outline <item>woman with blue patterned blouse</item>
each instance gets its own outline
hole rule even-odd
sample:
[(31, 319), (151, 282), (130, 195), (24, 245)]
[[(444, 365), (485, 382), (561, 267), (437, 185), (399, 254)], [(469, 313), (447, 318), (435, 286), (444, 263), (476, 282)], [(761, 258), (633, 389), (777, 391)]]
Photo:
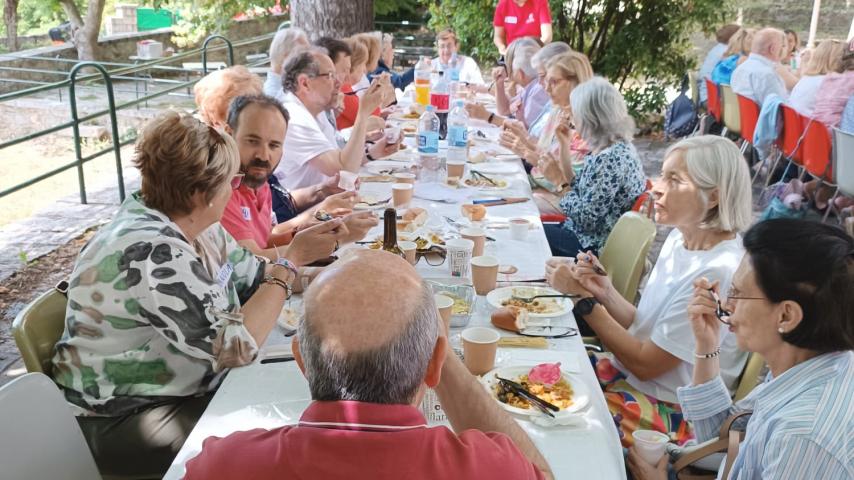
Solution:
[(599, 252), (620, 216), (631, 208), (635, 201), (645, 190), (645, 176), (637, 153), (631, 142), (634, 125), (628, 114), (622, 95), (605, 79), (598, 77), (575, 86), (570, 95), (570, 103), (573, 118), (577, 131), (590, 150), (584, 157), (584, 164), (577, 177), (572, 168), (566, 168), (550, 154), (541, 158), (540, 167), (547, 178), (557, 185), (562, 185), (565, 192), (559, 204), (567, 219), (562, 225), (546, 225), (545, 232), (554, 255), (574, 257), (581, 251)]

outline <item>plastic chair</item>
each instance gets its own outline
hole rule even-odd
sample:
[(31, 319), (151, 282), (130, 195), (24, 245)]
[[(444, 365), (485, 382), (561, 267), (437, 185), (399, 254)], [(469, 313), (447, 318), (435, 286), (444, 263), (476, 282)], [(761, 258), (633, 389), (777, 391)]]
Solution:
[(833, 129), (833, 170), (837, 186), (840, 192), (844, 195), (854, 197), (854, 134), (845, 132), (838, 129)]
[(704, 79), (707, 90), (707, 110), (718, 123), (722, 122), (720, 93), (718, 84), (714, 83), (710, 78), (706, 78)]
[(3, 478), (26, 480), (58, 479), (77, 480), (92, 480), (101, 478), (89, 448), (73, 414), (60, 391), (50, 378), (40, 373), (27, 373), (0, 388), (0, 442), (3, 446), (0, 450), (0, 464)]
[(765, 360), (759, 353), (750, 353), (740, 378), (733, 398), (736, 402), (742, 399), (750, 393), (760, 382), (760, 374), (765, 365)]
[(739, 110), (739, 103), (736, 95), (732, 90), (730, 85), (722, 84), (720, 86), (722, 105), (723, 124), (729, 132), (739, 135), (741, 134), (741, 120)]
[(64, 331), (67, 300), (65, 296), (53, 289), (41, 295), (21, 311), (14, 320), (12, 327), (12, 332), (17, 346), (20, 351), (26, 367), (29, 372), (37, 372), (51, 375), (51, 363), (54, 347)]
[(621, 216), (608, 237), (599, 257), (600, 262), (608, 273), (615, 288), (628, 302), (634, 303), (648, 253), (656, 234), (656, 228), (652, 220), (637, 212), (627, 212)]
[(770, 181), (773, 173), (776, 169), (781, 158), (793, 163), (800, 168), (803, 165), (802, 156), (803, 149), (802, 140), (805, 124), (804, 117), (788, 105), (784, 104), (780, 106), (783, 121), (782, 130), (778, 138), (777, 145), (779, 153), (769, 171), (766, 181), (766, 186)]
[(816, 177), (828, 183), (834, 183), (831, 154), (832, 146), (832, 142), (828, 128), (824, 123), (811, 118), (805, 127), (803, 143), (803, 165), (807, 172)]
[(750, 99), (741, 95), (736, 94), (737, 101), (739, 106), (739, 110), (741, 130), (741, 137), (746, 143), (752, 145), (756, 126), (759, 116), (761, 107), (757, 103)]

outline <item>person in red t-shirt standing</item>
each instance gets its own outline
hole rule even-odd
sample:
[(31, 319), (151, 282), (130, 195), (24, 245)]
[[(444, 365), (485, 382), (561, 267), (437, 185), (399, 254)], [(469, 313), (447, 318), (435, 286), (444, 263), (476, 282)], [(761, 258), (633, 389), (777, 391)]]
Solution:
[(529, 36), (537, 38), (544, 44), (552, 42), (552, 20), (549, 7), (548, 0), (499, 0), (494, 15), (494, 43), (503, 57), (508, 45), (514, 40), (521, 37)]

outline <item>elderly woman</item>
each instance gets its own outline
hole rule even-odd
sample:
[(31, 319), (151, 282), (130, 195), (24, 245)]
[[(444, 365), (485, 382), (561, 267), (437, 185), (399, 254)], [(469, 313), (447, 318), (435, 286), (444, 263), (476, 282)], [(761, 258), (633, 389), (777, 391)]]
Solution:
[(712, 71), (711, 75), (711, 79), (714, 83), (721, 84), (730, 84), (732, 74), (737, 66), (747, 59), (751, 52), (755, 30), (749, 28), (739, 30), (730, 38), (727, 49), (723, 56), (723, 59), (719, 61)]
[(278, 30), (271, 43), (269, 54), (270, 60), (270, 72), (268, 72), (264, 86), (264, 93), (275, 98), (281, 102), (284, 98), (284, 94), (282, 86), (282, 78), (284, 74), (283, 68), (286, 60), (292, 53), (300, 49), (309, 47), (310, 43), (305, 32), (299, 28), (294, 27)]
[(226, 125), (226, 120), (229, 104), (232, 98), (242, 95), (260, 95), (263, 91), (263, 85), (259, 76), (249, 71), (245, 66), (238, 65), (208, 73), (193, 88), (195, 102), (198, 108), (198, 114), (202, 121), (218, 129), (224, 129)]
[(803, 115), (812, 117), (816, 96), (822, 82), (829, 72), (841, 72), (842, 64), (842, 56), (846, 46), (844, 42), (837, 40), (823, 40), (816, 48), (812, 54), (808, 63), (803, 70), (803, 75), (792, 90), (788, 100), (789, 105)]
[[(854, 296), (854, 240), (838, 227), (802, 220), (776, 219), (759, 223), (746, 232), (743, 243), (746, 253), (728, 289), (707, 278), (697, 279), (688, 309), (695, 342), (695, 364), (691, 383), (677, 390), (685, 417), (692, 422), (698, 441), (704, 441), (715, 437), (725, 419), (736, 412), (752, 411), (746, 426), (746, 433), (735, 458), (727, 458), (730, 478), (854, 479), (851, 452), (852, 399), (854, 395)], [(726, 322), (741, 349), (760, 354), (766, 361), (770, 371), (765, 381), (734, 406), (723, 375), (725, 355), (719, 348), (721, 322)], [(665, 471), (645, 464), (631, 449), (627, 463), (638, 480), (665, 479)], [(721, 306), (714, 297), (729, 291)], [(721, 317), (718, 312), (721, 307), (726, 310)]]
[[(645, 177), (636, 151), (632, 143), (633, 124), (621, 94), (607, 80), (597, 77), (579, 84), (571, 90), (570, 99), (573, 120), (578, 133), (589, 151), (583, 158), (583, 166), (578, 175), (571, 169), (549, 179), (561, 193), (560, 208), (567, 218), (562, 225), (546, 225), (545, 232), (554, 255), (573, 257), (580, 251), (598, 251), (603, 245), (615, 223), (622, 214), (630, 209), (636, 199), (645, 189)], [(578, 80), (548, 76), (550, 90), (561, 89), (567, 90)], [(550, 170), (546, 162), (540, 162), (543, 170)]]
[[(622, 440), (625, 447), (632, 443), (631, 433), (637, 429), (652, 429), (672, 434), (680, 444), (691, 437), (690, 428), (683, 418), (677, 402), (676, 389), (690, 382), (691, 368), (696, 362), (693, 338), (686, 308), (693, 294), (692, 281), (702, 275), (727, 287), (743, 255), (738, 232), (746, 229), (751, 220), (751, 180), (747, 165), (736, 146), (728, 139), (715, 136), (700, 136), (680, 141), (667, 151), (662, 168), (662, 177), (654, 186), (656, 223), (675, 227), (666, 239), (637, 308), (625, 300), (614, 288), (609, 278), (595, 273), (596, 257), (588, 252), (579, 253), (576, 263), (563, 259), (550, 259), (547, 265), (547, 276), (551, 284), (561, 292), (581, 295), (574, 312), (584, 334), (595, 333), (610, 353), (591, 357), (612, 414), (619, 420)], [(746, 357), (739, 352), (731, 335), (724, 331), (719, 340), (722, 350), (723, 383), (732, 391)]]
[(413, 66), (403, 73), (399, 74), (391, 70), (394, 63), (394, 55), (393, 36), (389, 33), (382, 33), (382, 52), (376, 69), (372, 72), (371, 77), (377, 76), (386, 73), (390, 75), (391, 85), (395, 88), (403, 90), (414, 81), (415, 70)]
[(274, 326), (290, 291), (297, 267), (328, 256), (346, 229), (339, 218), (298, 233), (276, 263), (269, 263), (238, 246), (218, 223), (235, 187), (240, 183), (238, 148), (233, 139), (187, 115), (169, 112), (150, 121), (137, 145), (135, 162), (141, 173), (141, 190), (127, 198), (110, 224), (104, 225), (81, 252), (71, 275), (65, 329), (52, 360), (54, 381), (63, 389), (66, 399), (78, 408), (78, 421), (103, 475), (162, 476), (229, 369), (251, 363)]

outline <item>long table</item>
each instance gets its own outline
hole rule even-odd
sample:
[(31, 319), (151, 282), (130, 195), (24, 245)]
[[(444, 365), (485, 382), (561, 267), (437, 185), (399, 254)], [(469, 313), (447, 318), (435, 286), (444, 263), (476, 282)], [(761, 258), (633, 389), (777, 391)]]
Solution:
[[(568, 426), (538, 426), (525, 417), (515, 418), (544, 455), (558, 479), (625, 479), (623, 456), (616, 429), (579, 336), (548, 340), (549, 349), (500, 348), (496, 360), (497, 366), (560, 361), (564, 370), (572, 374), (589, 394), (590, 404), (576, 422)], [(184, 475), (184, 464), (201, 450), (203, 440), (210, 436), (225, 436), (232, 432), (257, 428), (273, 428), (296, 423), (311, 400), (307, 383), (294, 362), (261, 364), (261, 358), (289, 349), (290, 340), (280, 329), (272, 332), (263, 352), (253, 364), (232, 370), (225, 379), (166, 474), (165, 479), (178, 479)], [(511, 276), (499, 274), (500, 280), (536, 279), (544, 276), (544, 264), (550, 253), (534, 201), (528, 202), (489, 208), (485, 224), (494, 242), (487, 242), (486, 254), (497, 256), (502, 264), (515, 266), (519, 271)], [(437, 229), (449, 229), (443, 217), (461, 218), (461, 202), (447, 203), (415, 198), (411, 204), (427, 209), (430, 214), (428, 225)], [(513, 173), (499, 176), (509, 181), (509, 190), (499, 192), (501, 196), (532, 197), (526, 176), (518, 158), (502, 161)], [(524, 242), (511, 239), (508, 229), (503, 227), (507, 219), (524, 216), (535, 224)], [(474, 312), (468, 326), (490, 326), (490, 310), (483, 297), (478, 297)], [(447, 265), (431, 266), (422, 261), (415, 267), (425, 279), (448, 280)], [(390, 197), (391, 183), (363, 183), (360, 190), (382, 198)], [(570, 314), (555, 320), (553, 324), (576, 326), (574, 317)], [(459, 348), (461, 328), (454, 328), (450, 338), (452, 346)], [(486, 194), (472, 190), (469, 197), (496, 197), (495, 193)], [(381, 225), (369, 234), (368, 239), (381, 235)], [(415, 195), (427, 190), (422, 184), (415, 184)], [(433, 426), (447, 423), (430, 421)]]

